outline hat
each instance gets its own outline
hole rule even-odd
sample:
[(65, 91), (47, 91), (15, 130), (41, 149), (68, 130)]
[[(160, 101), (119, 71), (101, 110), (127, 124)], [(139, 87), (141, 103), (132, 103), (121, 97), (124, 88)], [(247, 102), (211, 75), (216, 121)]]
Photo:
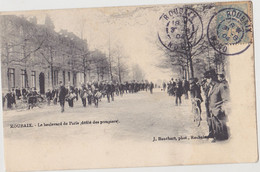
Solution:
[(189, 81), (191, 83), (195, 83), (195, 79), (194, 78), (190, 78)]
[(217, 75), (221, 78), (225, 78), (225, 75), (222, 73), (221, 73)]
[(215, 70), (208, 70), (210, 71), (206, 71), (204, 74), (204, 77), (208, 79), (211, 78), (215, 78), (216, 77), (216, 73)]

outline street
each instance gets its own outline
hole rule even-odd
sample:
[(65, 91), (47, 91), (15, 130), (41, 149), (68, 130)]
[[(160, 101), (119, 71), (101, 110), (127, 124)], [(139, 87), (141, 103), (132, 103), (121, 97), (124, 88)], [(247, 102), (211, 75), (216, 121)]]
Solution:
[[(137, 161), (141, 166), (143, 161), (142, 156), (151, 156), (148, 150), (155, 149), (166, 155), (168, 151), (173, 149), (168, 146), (183, 143), (187, 143), (183, 145), (185, 149), (175, 150), (181, 155), (184, 151), (188, 153), (192, 147), (187, 146), (194, 143), (210, 143), (209, 139), (190, 139), (191, 136), (206, 136), (208, 132), (204, 108), (204, 104), (202, 104), (203, 109), (201, 126), (198, 127), (194, 125), (190, 99), (185, 100), (183, 95), (183, 104), (180, 106), (175, 106), (175, 97), (171, 97), (159, 89), (154, 89), (154, 93), (142, 91), (132, 94), (124, 94), (123, 97), (116, 96), (114, 102), (108, 103), (104, 97), (96, 109), (94, 106), (83, 108), (80, 100), (76, 102), (74, 108), (69, 108), (66, 102), (65, 112), (61, 114), (59, 105), (53, 105), (42, 108), (36, 108), (18, 112), (14, 110), (4, 112), (4, 140), (6, 151), (5, 156), (13, 170), (21, 170), (22, 167), (30, 166), (32, 170), (41, 168), (46, 169), (54, 169), (80, 167), (85, 167), (87, 162), (90, 168), (95, 168), (102, 156), (102, 162), (105, 167), (114, 163), (118, 167), (118, 162), (122, 160), (125, 167), (129, 165), (129, 159)], [(189, 137), (180, 141), (172, 140), (157, 141), (153, 142), (154, 138), (163, 138), (172, 137)], [(11, 124), (30, 124), (34, 127), (14, 128), (10, 127)], [(62, 125), (49, 125), (52, 123), (62, 123)], [(128, 154), (124, 154), (124, 159), (122, 159), (122, 152), (127, 152)], [(166, 146), (164, 151), (162, 151), (162, 145)], [(110, 158), (111, 160), (105, 160), (104, 157)], [(53, 164), (47, 167), (46, 164)], [(63, 125), (65, 121), (68, 125)], [(37, 159), (37, 161), (32, 161), (32, 159)], [(185, 159), (179, 159), (180, 162)], [(84, 157), (87, 159), (80, 159)], [(170, 160), (169, 158), (165, 163)], [(155, 158), (155, 160), (161, 161)]]
[[(207, 135), (207, 128), (205, 112), (202, 113), (202, 118), (203, 120), (200, 127), (196, 127), (193, 121), (193, 115), (191, 112), (191, 104), (190, 99), (186, 100), (182, 97), (183, 104), (179, 106), (175, 106), (175, 97), (171, 97), (159, 89), (155, 89), (153, 95), (148, 92), (142, 91), (132, 94), (125, 94), (122, 96), (115, 96), (115, 101), (107, 102), (106, 98), (102, 98), (98, 108), (93, 105), (85, 107), (83, 109), (80, 98), (75, 104), (74, 108), (69, 108), (66, 101), (65, 108), (65, 113), (60, 113), (60, 109), (59, 105), (46, 106), (42, 108), (37, 107), (31, 110), (25, 110), (17, 113), (15, 110), (4, 112), (4, 118), (5, 138), (14, 139), (22, 139), (25, 135), (29, 137), (40, 137), (36, 139), (46, 139), (45, 137), (63, 138), (73, 136), (87, 137), (91, 138), (90, 129), (96, 138), (98, 133), (102, 134), (106, 133), (106, 137), (113, 137), (117, 139), (123, 139), (130, 138), (136, 140), (142, 140), (149, 141), (155, 136), (198, 136)], [(19, 124), (22, 123), (29, 123), (34, 126), (31, 128), (11, 128), (9, 124)], [(67, 122), (67, 126), (40, 127), (38, 124), (60, 123)], [(117, 123), (113, 123), (93, 124), (93, 121), (109, 121), (117, 120)], [(80, 125), (81, 121), (92, 121), (91, 125), (86, 124)]]

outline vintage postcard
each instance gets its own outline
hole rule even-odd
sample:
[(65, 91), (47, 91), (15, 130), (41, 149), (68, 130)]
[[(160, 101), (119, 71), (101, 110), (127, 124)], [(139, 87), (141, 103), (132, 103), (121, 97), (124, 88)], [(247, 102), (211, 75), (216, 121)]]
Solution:
[(2, 106), (4, 141), (4, 155), (6, 171), (26, 171), (134, 167), (185, 165), (258, 162), (254, 60), (254, 46), (252, 4), (249, 0), (240, 2), (218, 2), (194, 4), (177, 4), (76, 9), (5, 12), (0, 13)]

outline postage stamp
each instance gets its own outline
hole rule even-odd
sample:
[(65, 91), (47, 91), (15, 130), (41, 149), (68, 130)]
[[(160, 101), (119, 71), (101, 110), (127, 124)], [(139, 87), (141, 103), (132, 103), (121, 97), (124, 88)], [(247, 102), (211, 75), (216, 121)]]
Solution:
[[(251, 3), (247, 3), (248, 7), (243, 9), (243, 5), (237, 7), (237, 5), (223, 6), (215, 9), (219, 9), (210, 19), (207, 29), (207, 34), (208, 40), (211, 46), (218, 52), (227, 55), (236, 55), (242, 53), (247, 50), (252, 42), (252, 24), (251, 19), (247, 13), (250, 8)], [(229, 45), (238, 45), (236, 44), (244, 45), (238, 50), (233, 51), (229, 49)]]

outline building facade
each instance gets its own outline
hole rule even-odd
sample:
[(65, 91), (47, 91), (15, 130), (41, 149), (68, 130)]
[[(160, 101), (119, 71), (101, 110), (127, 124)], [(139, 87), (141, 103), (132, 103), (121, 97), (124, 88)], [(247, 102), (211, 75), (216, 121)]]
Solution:
[(1, 16), (1, 67), (2, 87), (3, 93), (15, 88), (33, 88), (43, 94), (49, 89), (57, 88), (60, 81), (61, 81), (67, 85), (73, 85), (77, 88), (81, 83), (86, 81), (86, 73), (84, 76), (84, 56), (88, 50), (86, 42), (70, 32), (63, 30), (55, 33), (53, 24), (51, 22), (50, 18), (47, 18), (44, 25), (39, 25), (35, 18), (27, 19), (16, 16)]

